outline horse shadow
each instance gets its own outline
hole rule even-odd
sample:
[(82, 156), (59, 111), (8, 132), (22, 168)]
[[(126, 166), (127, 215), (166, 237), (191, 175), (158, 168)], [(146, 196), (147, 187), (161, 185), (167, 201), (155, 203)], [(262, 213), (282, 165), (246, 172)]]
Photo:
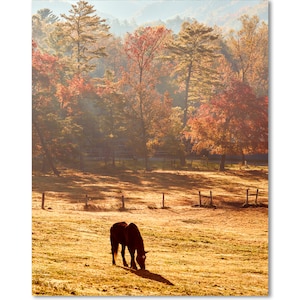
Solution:
[(138, 270), (130, 269), (132, 268), (124, 267), (120, 266), (121, 268), (143, 278), (144, 278), (159, 282), (169, 285), (174, 286), (174, 284), (167, 279), (162, 276), (158, 274), (153, 273), (147, 270), (141, 270), (143, 269)]

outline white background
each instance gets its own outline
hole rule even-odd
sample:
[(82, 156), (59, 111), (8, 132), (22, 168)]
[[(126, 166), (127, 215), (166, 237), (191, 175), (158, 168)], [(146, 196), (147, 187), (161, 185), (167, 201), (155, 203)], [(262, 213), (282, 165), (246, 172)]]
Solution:
[[(1, 187), (0, 198), (0, 247), (1, 251), (0, 276), (0, 297), (4, 299), (25, 299), (32, 298), (31, 293), (31, 1), (27, 0), (1, 1), (0, 36), (0, 72), (1, 76), (0, 105), (0, 176)], [(270, 239), (270, 299), (287, 299), (291, 297), (299, 296), (299, 210), (300, 194), (298, 190), (300, 183), (299, 169), (300, 165), (299, 123), (300, 115), (299, 107), (300, 97), (299, 32), (300, 24), (299, 7), (300, 0), (272, 0), (270, 4), (270, 99), (270, 161), (270, 197), (269, 201)]]

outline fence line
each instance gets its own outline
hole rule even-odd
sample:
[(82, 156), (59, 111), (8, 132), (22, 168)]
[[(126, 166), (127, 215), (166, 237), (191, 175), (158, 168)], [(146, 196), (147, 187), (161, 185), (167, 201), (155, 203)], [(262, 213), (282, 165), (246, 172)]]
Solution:
[[(89, 201), (96, 200), (101, 200), (99, 195), (95, 196), (91, 196), (87, 194), (81, 194), (80, 196), (74, 197), (74, 193), (64, 192), (54, 192), (50, 191), (48, 192), (43, 192), (41, 202), (42, 200), (41, 207), (43, 209), (45, 209), (46, 194), (58, 194), (64, 196), (71, 196), (72, 200), (77, 200), (77, 202), (83, 202), (86, 209), (89, 207)], [(258, 204), (258, 195), (264, 195), (269, 194), (258, 190), (260, 189), (256, 189), (255, 192), (250, 192), (249, 187), (246, 191), (246, 198), (245, 203), (240, 207), (259, 206), (262, 204)], [(203, 207), (212, 207), (217, 208), (213, 203), (213, 191), (211, 190), (209, 191), (209, 195), (205, 194), (200, 190), (198, 192), (198, 197), (199, 205), (193, 205), (195, 208), (196, 206)], [(125, 198), (122, 193), (120, 201), (121, 205), (120, 209), (125, 211)], [(165, 194), (163, 191), (162, 196), (162, 208), (166, 208), (165, 201)], [(254, 201), (254, 205), (249, 203), (251, 196), (255, 196)], [(240, 198), (240, 196), (227, 194), (226, 196), (233, 198)], [(204, 206), (203, 199), (209, 199), (209, 204)], [(220, 200), (221, 195), (215, 195), (215, 199), (216, 198)], [(114, 197), (115, 200), (118, 200), (118, 197)]]

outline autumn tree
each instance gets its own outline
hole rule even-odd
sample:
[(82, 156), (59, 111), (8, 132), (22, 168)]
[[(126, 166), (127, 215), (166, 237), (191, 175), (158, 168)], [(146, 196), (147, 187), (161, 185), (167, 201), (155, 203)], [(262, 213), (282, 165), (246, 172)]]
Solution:
[(183, 111), (181, 107), (178, 106), (170, 108), (172, 109), (165, 127), (165, 135), (163, 138), (162, 143), (160, 147), (160, 150), (167, 154), (168, 156), (175, 157), (179, 157), (179, 159), (181, 155), (185, 150), (185, 142), (182, 134), (183, 122), (182, 124), (183, 116)]
[(191, 23), (184, 22), (178, 35), (169, 43), (169, 49), (172, 53), (170, 57), (176, 64), (173, 74), (184, 93), (184, 107), (183, 126), (187, 125), (189, 104), (192, 101), (200, 102), (207, 98), (205, 97), (211, 93), (211, 88), (216, 80), (215, 76), (216, 74), (212, 64), (217, 55), (218, 45), (218, 35), (214, 33), (214, 29), (198, 22), (195, 21)]
[(124, 94), (126, 98), (126, 107), (125, 111), (128, 121), (127, 127), (130, 140), (134, 149), (144, 156), (145, 168), (149, 168), (148, 160), (151, 152), (158, 144), (159, 140), (163, 134), (164, 122), (166, 119), (167, 107), (170, 107), (171, 101), (167, 95), (164, 96), (158, 93), (156, 87), (159, 81), (159, 77), (164, 74), (166, 65), (159, 64), (157, 59), (165, 47), (167, 39), (169, 36), (170, 32), (162, 26), (156, 27), (142, 27), (138, 29), (133, 33), (126, 36), (124, 47), (125, 52), (128, 58), (128, 65), (123, 77), (124, 85)]
[(120, 91), (120, 81), (116, 80), (114, 72), (107, 70), (104, 77), (101, 82), (97, 84), (97, 94), (99, 97), (97, 104), (97, 106), (99, 109), (99, 113), (98, 117), (99, 123), (100, 143), (105, 150), (106, 155), (105, 156), (105, 162), (107, 162), (110, 157), (112, 160), (112, 165), (115, 166), (115, 158), (117, 147), (118, 142), (124, 137), (126, 122), (124, 115), (125, 106), (125, 102), (124, 95)]
[(95, 62), (92, 61), (107, 54), (105, 52), (105, 47), (101, 46), (101, 39), (109, 37), (109, 27), (105, 22), (105, 20), (94, 14), (96, 11), (93, 6), (82, 0), (79, 0), (76, 4), (72, 4), (72, 9), (69, 11), (70, 15), (62, 14), (61, 16), (63, 21), (57, 24), (56, 32), (52, 37), (53, 41), (65, 51), (65, 54), (70, 53), (71, 59), (71, 66), (73, 67), (73, 71), (77, 74), (86, 75), (90, 72), (95, 69)]
[(55, 25), (59, 20), (59, 19), (50, 9), (44, 8), (46, 9), (41, 9), (37, 11), (37, 13), (32, 16), (32, 39), (38, 44), (39, 48), (45, 50), (49, 50), (48, 38), (54, 30), (55, 29)]
[(266, 153), (268, 150), (268, 97), (257, 97), (249, 86), (244, 83), (234, 81), (224, 92), (215, 96), (211, 101), (200, 106), (197, 116), (189, 120), (190, 132), (186, 134), (193, 139), (194, 145), (194, 150), (198, 152), (204, 149), (208, 149), (213, 153), (221, 154), (220, 170), (225, 170), (225, 159), (227, 154), (233, 154)]
[(95, 113), (98, 96), (96, 92), (96, 88), (90, 80), (79, 75), (75, 75), (70, 79), (66, 80), (66, 84), (58, 84), (57, 89), (56, 96), (60, 104), (61, 109), (60, 111), (60, 115), (63, 121), (66, 125), (64, 132), (65, 136), (65, 141), (67, 141), (72, 148), (72, 153), (74, 156), (74, 160), (76, 163), (75, 156), (79, 159), (79, 168), (84, 171), (84, 155), (85, 147), (92, 141), (96, 131), (98, 131), (97, 113)]
[(55, 97), (57, 80), (59, 76), (60, 66), (57, 58), (46, 53), (42, 53), (37, 47), (36, 43), (32, 41), (32, 112), (33, 134), (33, 155), (41, 153), (45, 157), (53, 172), (59, 176), (59, 172), (55, 166), (53, 155), (53, 150), (55, 143), (55, 137), (57, 137), (57, 133), (55, 129), (58, 125), (59, 122), (56, 116), (56, 113), (59, 108), (59, 103)]
[(102, 41), (104, 42), (101, 44), (104, 46), (108, 55), (100, 59), (96, 63), (96, 69), (91, 74), (92, 77), (96, 77), (100, 78), (105, 76), (106, 71), (114, 73), (114, 80), (119, 80), (122, 76), (122, 68), (126, 68), (127, 58), (124, 50), (124, 46), (121, 38), (116, 37), (112, 36)]
[(95, 68), (98, 59), (106, 55), (105, 48), (102, 44), (103, 40), (109, 36), (109, 28), (104, 19), (102, 19), (95, 14), (96, 9), (85, 1), (81, 0), (73, 4), (69, 15), (61, 14), (62, 21), (57, 23), (55, 30), (48, 39), (56, 55), (66, 66), (65, 71), (64, 82), (59, 83), (56, 95), (60, 104), (61, 109), (60, 114), (62, 121), (66, 123), (65, 138), (72, 147), (73, 151), (79, 159), (80, 169), (84, 169), (84, 153), (86, 146), (90, 144), (96, 135), (98, 124), (95, 104), (98, 98), (95, 88), (89, 76)]
[(242, 25), (241, 29), (237, 31), (232, 30), (226, 41), (231, 53), (233, 70), (237, 73), (239, 80), (249, 85), (253, 88), (257, 95), (267, 95), (268, 93), (268, 26), (265, 22), (261, 22), (258, 16), (253, 16), (243, 15), (239, 20), (241, 21)]
[(80, 153), (80, 147), (83, 143), (84, 138), (89, 138), (92, 132), (91, 128), (93, 124), (93, 114), (89, 113), (92, 109), (90, 106), (91, 101), (83, 101), (83, 99), (88, 100), (95, 97), (93, 93), (93, 87), (86, 82), (83, 78), (76, 77), (69, 79), (64, 79), (65, 69), (57, 57), (41, 52), (37, 47), (36, 43), (33, 42), (32, 65), (32, 111), (33, 133), (33, 158), (35, 159), (42, 155), (44, 157), (43, 162), (43, 171), (46, 171), (46, 162), (55, 174), (59, 176), (59, 172), (56, 167), (56, 162), (71, 163), (73, 165)]

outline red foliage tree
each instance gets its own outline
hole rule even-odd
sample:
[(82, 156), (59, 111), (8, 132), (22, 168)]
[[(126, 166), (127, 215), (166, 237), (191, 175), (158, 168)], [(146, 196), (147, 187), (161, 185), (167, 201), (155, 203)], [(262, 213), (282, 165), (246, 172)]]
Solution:
[(64, 65), (61, 64), (59, 58), (40, 51), (33, 41), (32, 62), (32, 105), (33, 115), (32, 119), (33, 123), (33, 148), (34, 156), (38, 158), (41, 153), (44, 156), (43, 167), (47, 162), (55, 174), (60, 175), (54, 164), (55, 159), (62, 161), (70, 161), (79, 156), (81, 166), (83, 165), (82, 152), (82, 148), (84, 137), (89, 135), (87, 128), (91, 127), (92, 120), (90, 111), (93, 111), (93, 101), (97, 96), (91, 83), (86, 79), (78, 75), (73, 76), (70, 80), (64, 77), (65, 71)]
[(189, 121), (190, 131), (186, 134), (193, 139), (194, 146), (194, 150), (199, 152), (203, 149), (208, 149), (213, 153), (221, 155), (220, 171), (225, 169), (225, 158), (227, 154), (241, 154), (243, 155), (253, 153), (266, 153), (268, 150), (268, 97), (256, 97), (251, 88), (247, 85), (237, 81), (233, 81), (230, 87), (222, 93), (217, 95), (208, 103), (201, 105), (197, 115)]
[(39, 51), (35, 42), (32, 40), (32, 111), (33, 133), (33, 152), (41, 152), (43, 153), (51, 168), (56, 175), (60, 175), (54, 164), (53, 159), (49, 145), (49, 141), (53, 137), (52, 132), (49, 128), (49, 122), (52, 128), (54, 123), (56, 123), (55, 117), (55, 113), (54, 113), (59, 105), (55, 97), (57, 79), (59, 75), (60, 66), (56, 57), (50, 55)]
[(66, 84), (59, 83), (57, 86), (57, 90), (56, 95), (60, 104), (61, 108), (64, 112), (66, 116), (74, 116), (82, 114), (82, 112), (80, 100), (84, 97), (88, 97), (88, 95), (95, 94), (94, 86), (85, 78), (79, 75), (75, 75), (70, 79), (66, 81)]
[(157, 58), (161, 55), (166, 46), (166, 42), (170, 33), (171, 32), (161, 25), (157, 27), (150, 27), (140, 28), (132, 34), (128, 34), (125, 41), (124, 49), (128, 59), (128, 63), (127, 70), (123, 72), (124, 93), (127, 104), (126, 114), (128, 119), (128, 134), (135, 150), (144, 157), (145, 167), (147, 170), (149, 155), (153, 149), (159, 142), (159, 140), (163, 134), (164, 124), (169, 115), (170, 100), (167, 95), (163, 96), (156, 89), (159, 79), (166, 71), (166, 65), (161, 64)]

